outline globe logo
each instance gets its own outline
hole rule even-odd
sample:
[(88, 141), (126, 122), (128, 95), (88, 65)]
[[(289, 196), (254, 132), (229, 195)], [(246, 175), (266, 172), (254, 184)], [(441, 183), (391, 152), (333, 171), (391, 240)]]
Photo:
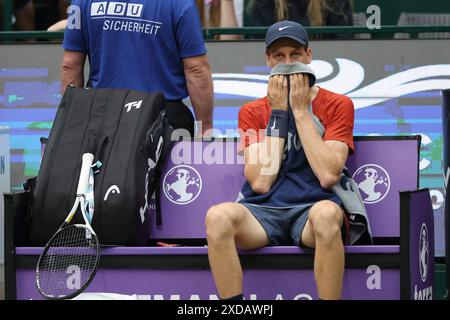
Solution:
[(419, 268), (422, 281), (425, 282), (427, 278), (429, 261), (429, 250), (428, 231), (425, 223), (423, 223), (421, 227), (419, 242)]
[(361, 194), (364, 203), (369, 204), (373, 204), (383, 200), (388, 193), (390, 188), (390, 178), (386, 170), (380, 166), (375, 164), (367, 164), (357, 169), (353, 175)]
[(163, 187), (164, 193), (168, 200), (177, 205), (184, 205), (190, 203), (196, 199), (200, 193), (202, 188), (202, 182), (201, 177), (197, 170), (187, 165), (178, 165), (169, 170), (166, 174), (163, 180)]

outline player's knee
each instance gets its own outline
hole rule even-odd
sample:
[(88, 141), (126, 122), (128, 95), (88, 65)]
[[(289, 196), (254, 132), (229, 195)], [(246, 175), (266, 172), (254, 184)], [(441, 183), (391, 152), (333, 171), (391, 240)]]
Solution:
[(205, 220), (206, 230), (207, 237), (209, 241), (220, 240), (227, 236), (233, 236), (233, 220), (229, 210), (225, 204), (219, 204), (211, 207), (207, 212)]
[(333, 239), (338, 236), (340, 236), (340, 216), (342, 213), (340, 209), (337, 205), (332, 202), (328, 201), (323, 201), (321, 205), (311, 210), (309, 217), (315, 236), (325, 239)]

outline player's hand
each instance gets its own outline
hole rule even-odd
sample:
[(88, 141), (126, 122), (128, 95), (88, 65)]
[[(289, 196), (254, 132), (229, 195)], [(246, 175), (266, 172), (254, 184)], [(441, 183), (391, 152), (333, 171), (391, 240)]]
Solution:
[(282, 75), (276, 75), (269, 78), (267, 97), (268, 97), (268, 102), (272, 109), (276, 109), (287, 110), (288, 88), (287, 77)]
[(300, 112), (307, 112), (311, 97), (311, 90), (309, 86), (309, 78), (307, 74), (298, 73), (290, 75), (290, 92), (289, 96), (291, 108), (293, 113)]

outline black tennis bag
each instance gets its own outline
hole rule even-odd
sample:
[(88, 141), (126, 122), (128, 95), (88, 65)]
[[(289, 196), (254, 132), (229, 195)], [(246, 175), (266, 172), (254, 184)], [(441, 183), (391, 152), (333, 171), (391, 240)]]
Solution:
[[(145, 245), (150, 235), (150, 218), (149, 201), (155, 186), (154, 180), (163, 157), (170, 145), (171, 128), (165, 115), (164, 98), (161, 93), (150, 94), (133, 90), (119, 89), (92, 89), (68, 87), (59, 106), (46, 146), (33, 194), (31, 217), (30, 238), (34, 245), (44, 245), (63, 222), (74, 203), (81, 164), (82, 154), (87, 151), (94, 153), (94, 163), (98, 163), (94, 170), (94, 211), (92, 221), (92, 227), (96, 232), (102, 245)], [(77, 223), (82, 221), (81, 215), (77, 214), (72, 222)]]

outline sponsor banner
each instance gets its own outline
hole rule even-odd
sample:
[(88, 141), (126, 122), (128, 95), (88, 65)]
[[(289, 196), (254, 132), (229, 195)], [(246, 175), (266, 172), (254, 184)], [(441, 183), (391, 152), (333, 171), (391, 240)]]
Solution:
[[(85, 292), (90, 293), (111, 293), (127, 295), (138, 295), (139, 299), (156, 300), (217, 300), (218, 296), (210, 270), (164, 270), (130, 269), (120, 269), (98, 270), (96, 276)], [(316, 287), (312, 268), (304, 270), (244, 270), (244, 299), (249, 300), (306, 300), (317, 299)], [(381, 269), (376, 265), (371, 265), (366, 268), (346, 270), (344, 276), (343, 299), (350, 299), (369, 300), (374, 299), (395, 300), (400, 298), (400, 271), (391, 269)], [(17, 271), (17, 299), (21, 300), (36, 299), (44, 299), (38, 292), (35, 285), (35, 270), (22, 270)], [(68, 286), (73, 284), (75, 275), (70, 273), (67, 280)]]

